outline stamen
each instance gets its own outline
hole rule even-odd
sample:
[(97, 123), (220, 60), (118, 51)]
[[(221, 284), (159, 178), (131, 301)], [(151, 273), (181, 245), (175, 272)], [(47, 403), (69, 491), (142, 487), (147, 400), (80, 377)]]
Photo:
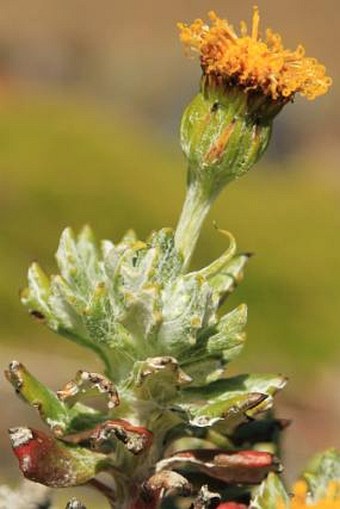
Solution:
[(253, 41), (257, 41), (258, 39), (259, 31), (259, 27), (260, 19), (259, 10), (257, 6), (254, 6), (253, 14), (252, 27), (252, 37)]

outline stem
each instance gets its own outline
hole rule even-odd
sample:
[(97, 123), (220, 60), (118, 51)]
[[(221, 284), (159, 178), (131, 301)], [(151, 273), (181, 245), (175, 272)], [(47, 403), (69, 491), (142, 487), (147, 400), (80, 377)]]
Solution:
[(97, 490), (106, 497), (108, 501), (111, 508), (114, 509), (117, 507), (116, 504), (116, 497), (114, 492), (110, 487), (96, 479), (91, 479), (87, 484)]
[(215, 195), (206, 190), (201, 182), (194, 178), (190, 178), (190, 171), (186, 197), (180, 217), (177, 226), (175, 234), (175, 243), (177, 250), (184, 256), (183, 271), (188, 267), (193, 253), (204, 221), (210, 209), (215, 197)]

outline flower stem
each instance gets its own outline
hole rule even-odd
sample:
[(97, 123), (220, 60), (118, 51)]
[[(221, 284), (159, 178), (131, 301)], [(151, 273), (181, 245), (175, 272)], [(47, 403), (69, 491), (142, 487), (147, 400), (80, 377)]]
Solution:
[(189, 264), (197, 242), (204, 221), (210, 209), (215, 197), (215, 195), (205, 189), (201, 182), (194, 178), (190, 178), (190, 170), (189, 173), (189, 179), (185, 201), (182, 210), (176, 229), (175, 236), (175, 244), (178, 251), (183, 255), (184, 259), (183, 270), (187, 268)]

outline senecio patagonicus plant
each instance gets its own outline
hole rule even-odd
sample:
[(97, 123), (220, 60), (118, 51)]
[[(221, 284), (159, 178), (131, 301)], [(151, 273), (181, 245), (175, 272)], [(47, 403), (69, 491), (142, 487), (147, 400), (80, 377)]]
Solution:
[[(48, 277), (35, 262), (29, 269), (28, 287), (22, 294), (22, 301), (31, 314), (57, 333), (91, 350), (102, 359), (105, 371), (101, 374), (81, 370), (56, 394), (34, 377), (20, 362), (12, 361), (5, 375), (22, 399), (38, 411), (49, 431), (21, 427), (9, 429), (10, 439), (25, 478), (53, 488), (92, 485), (106, 496), (112, 508), (133, 509), (184, 507), (195, 509), (300, 509), (305, 508), (340, 509), (340, 454), (334, 450), (319, 455), (289, 493), (280, 478), (279, 435), (289, 422), (275, 418), (273, 411), (273, 397), (286, 383), (284, 376), (269, 374), (245, 374), (229, 377), (227, 366), (240, 352), (244, 344), (247, 310), (244, 304), (221, 315), (220, 306), (241, 281), (249, 256), (238, 252), (233, 235), (223, 231), (229, 245), (220, 258), (200, 270), (190, 271), (190, 261), (204, 220), (214, 201), (225, 185), (245, 174), (260, 158), (268, 146), (275, 116), (298, 94), (310, 99), (326, 93), (331, 83), (323, 67), (314, 59), (306, 57), (301, 45), (294, 52), (283, 48), (280, 36), (267, 29), (264, 39), (259, 35), (259, 11), (255, 7), (251, 31), (242, 23), (240, 36), (227, 21), (210, 12), (210, 25), (198, 19), (191, 25), (179, 24), (180, 37), (188, 51), (198, 54), (202, 68), (201, 89), (184, 113), (181, 125), (181, 144), (188, 163), (187, 195), (176, 230), (166, 228), (153, 232), (146, 241), (139, 241), (133, 231), (128, 231), (117, 245), (105, 240), (98, 246), (88, 226), (76, 236), (69, 227), (63, 232), (56, 257), (61, 274)], [(100, 411), (83, 403), (87, 395), (97, 395), (106, 401), (105, 409)], [(85, 507), (73, 498), (66, 506), (70, 509)], [(105, 482), (96, 476), (102, 472), (109, 474), (113, 482)]]

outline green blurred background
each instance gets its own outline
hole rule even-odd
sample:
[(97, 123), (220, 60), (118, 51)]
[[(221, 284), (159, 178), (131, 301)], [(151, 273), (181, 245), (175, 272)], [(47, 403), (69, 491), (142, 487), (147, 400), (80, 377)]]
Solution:
[[(252, 1), (215, 0), (129, 1), (99, 0), (2, 0), (0, 12), (0, 325), (2, 368), (13, 358), (20, 360), (54, 388), (58, 388), (80, 368), (101, 369), (95, 358), (52, 334), (30, 319), (19, 303), (18, 292), (25, 284), (25, 273), (31, 260), (38, 260), (48, 270), (55, 271), (53, 256), (61, 230), (69, 224), (76, 229), (89, 222), (100, 238), (118, 239), (132, 225), (143, 239), (150, 230), (176, 223), (184, 195), (185, 163), (178, 145), (178, 125), (183, 108), (197, 90), (199, 74), (197, 62), (186, 60), (177, 38), (176, 21), (204, 16), (212, 7), (232, 21), (251, 18)], [(294, 419), (285, 439), (288, 478), (295, 474), (312, 452), (339, 443), (338, 430), (340, 411), (339, 371), (340, 299), (340, 251), (339, 104), (339, 31), (337, 27), (340, 5), (336, 0), (274, 1), (260, 0), (263, 26), (270, 26), (281, 33), (288, 48), (303, 42), (308, 53), (324, 62), (335, 82), (330, 94), (311, 103), (297, 97), (296, 104), (287, 106), (276, 122), (270, 150), (252, 173), (229, 187), (220, 198), (205, 226), (194, 263), (197, 267), (215, 258), (224, 248), (223, 240), (212, 226), (212, 221), (234, 233), (241, 250), (256, 253), (248, 268), (245, 280), (227, 306), (246, 301), (250, 309), (248, 342), (242, 357), (232, 366), (232, 371), (279, 371), (291, 377), (287, 390), (279, 399), (278, 415)], [(6, 427), (37, 423), (34, 413), (17, 400), (6, 383), (0, 382), (3, 409), (0, 440), (2, 458), (0, 478), (13, 482), (19, 480), (15, 459), (10, 456)]]

